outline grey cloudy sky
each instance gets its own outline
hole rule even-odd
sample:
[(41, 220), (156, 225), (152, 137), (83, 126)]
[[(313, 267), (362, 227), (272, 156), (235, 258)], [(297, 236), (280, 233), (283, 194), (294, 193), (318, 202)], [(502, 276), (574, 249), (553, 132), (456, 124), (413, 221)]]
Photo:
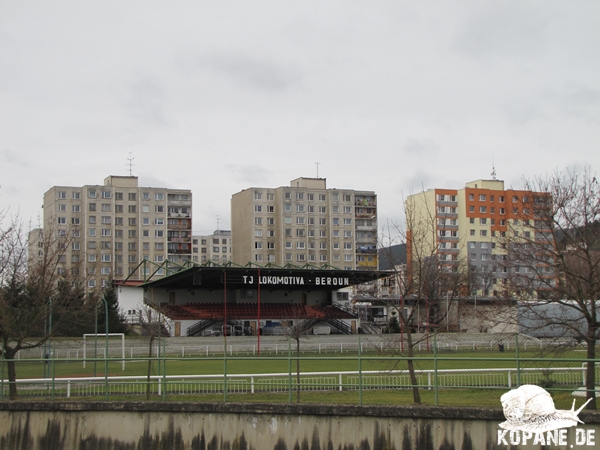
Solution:
[(319, 161), (319, 176), (327, 178), (328, 187), (374, 190), (378, 193), (380, 223), (402, 222), (402, 195), (432, 187), (462, 187), (466, 181), (490, 177), (493, 163), (507, 186), (520, 187), (521, 179), (571, 167), (599, 168), (600, 115), (600, 1), (375, 1), (116, 1), (0, 1), (0, 208), (37, 223), (44, 192), (55, 185), (101, 184), (107, 175), (127, 175), (129, 152), (141, 186), (190, 188), (194, 196), (194, 232), (207, 234), (216, 229), (218, 215), (222, 230), (230, 226), (230, 195), (251, 186), (278, 187), (299, 176), (315, 177)]

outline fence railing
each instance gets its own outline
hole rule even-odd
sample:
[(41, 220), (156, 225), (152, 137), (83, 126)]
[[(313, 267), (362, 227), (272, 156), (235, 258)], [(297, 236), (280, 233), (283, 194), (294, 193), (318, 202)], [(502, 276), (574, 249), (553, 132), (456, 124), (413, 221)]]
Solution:
[[(164, 400), (194, 397), (198, 401), (231, 401), (232, 395), (240, 401), (299, 401), (301, 394), (316, 393), (303, 401), (320, 401), (326, 396), (329, 401), (384, 404), (410, 401), (410, 393), (415, 386), (428, 397), (427, 402), (438, 405), (441, 393), (450, 400), (461, 389), (460, 403), (471, 402), (473, 406), (485, 403), (490, 391), (510, 389), (525, 384), (539, 384), (558, 393), (573, 393), (585, 387), (587, 365), (593, 365), (596, 379), (600, 380), (600, 360), (588, 360), (577, 346), (559, 358), (539, 358), (531, 348), (526, 353), (522, 341), (496, 340), (488, 347), (479, 340), (476, 352), (456, 353), (462, 348), (438, 341), (435, 336), (427, 343), (430, 352), (417, 352), (409, 358), (391, 340), (374, 340), (353, 336), (337, 341), (319, 338), (311, 342), (297, 342), (289, 338), (285, 341), (280, 337), (264, 342), (259, 355), (251, 342), (208, 344), (198, 353), (187, 351), (191, 346), (168, 345), (165, 339), (154, 346), (150, 357), (148, 347), (127, 346), (126, 351), (114, 344), (105, 355), (105, 347), (94, 348), (85, 359), (74, 349), (66, 349), (66, 356), (61, 358), (55, 345), (40, 358), (22, 358), (11, 361), (16, 365), (18, 378), (11, 384), (7, 379), (9, 361), (0, 359), (0, 400), (7, 400), (16, 393), (22, 398), (106, 398), (122, 397), (136, 399), (159, 397)], [(407, 369), (409, 360), (416, 367), (412, 374)], [(464, 398), (467, 394), (481, 397), (481, 400)]]

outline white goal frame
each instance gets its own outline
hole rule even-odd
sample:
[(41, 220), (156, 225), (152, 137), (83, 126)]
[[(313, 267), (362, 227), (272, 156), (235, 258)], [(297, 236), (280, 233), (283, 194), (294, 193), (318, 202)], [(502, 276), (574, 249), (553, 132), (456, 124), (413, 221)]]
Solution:
[[(105, 341), (108, 336), (121, 336), (121, 342), (122, 364), (122, 371), (125, 371), (125, 342), (124, 333), (110, 333), (98, 334), (93, 333), (89, 334), (83, 334), (83, 368), (86, 368), (86, 336), (94, 336), (95, 338), (100, 337), (105, 337)], [(108, 359), (108, 355), (106, 353), (105, 358)]]

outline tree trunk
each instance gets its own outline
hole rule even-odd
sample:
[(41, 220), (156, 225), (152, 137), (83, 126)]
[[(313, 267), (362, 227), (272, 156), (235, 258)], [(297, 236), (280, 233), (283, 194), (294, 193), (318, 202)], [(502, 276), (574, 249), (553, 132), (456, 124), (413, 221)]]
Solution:
[(403, 321), (405, 325), (407, 340), (407, 364), (412, 387), (413, 397), (413, 401), (416, 405), (421, 403), (419, 388), (418, 385), (418, 381), (416, 375), (412, 358), (414, 355), (413, 350), (412, 333), (407, 323)]
[[(597, 409), (595, 394), (595, 387), (596, 383), (595, 376), (595, 362), (588, 362), (586, 372), (586, 399), (592, 399), (585, 408), (595, 410)], [(596, 355), (595, 349), (596, 341), (596, 328), (592, 324), (588, 324), (588, 335), (586, 340), (587, 354), (587, 360), (596, 360)]]
[(151, 387), (151, 382), (152, 360), (152, 353), (154, 337), (152, 333), (149, 340), (149, 349), (147, 371), (146, 397), (146, 401), (150, 399)]
[(16, 369), (15, 365), (14, 354), (12, 355), (5, 353), (5, 356), (7, 365), (9, 385), (9, 396), (10, 400), (16, 400), (18, 397), (16, 381)]

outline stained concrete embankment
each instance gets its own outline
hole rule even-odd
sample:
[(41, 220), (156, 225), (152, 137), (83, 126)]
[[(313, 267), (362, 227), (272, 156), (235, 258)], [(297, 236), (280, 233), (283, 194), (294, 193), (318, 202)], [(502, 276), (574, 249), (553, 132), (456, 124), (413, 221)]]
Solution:
[[(567, 446), (512, 446), (498, 443), (498, 424), (504, 420), (501, 409), (400, 406), (395, 407), (323, 405), (208, 403), (100, 402), (0, 402), (0, 450), (276, 450), (441, 450), (593, 448), (575, 445), (575, 428), (569, 429)], [(587, 424), (580, 427), (594, 430), (596, 442), (600, 442), (600, 413), (581, 412), (580, 417)]]

